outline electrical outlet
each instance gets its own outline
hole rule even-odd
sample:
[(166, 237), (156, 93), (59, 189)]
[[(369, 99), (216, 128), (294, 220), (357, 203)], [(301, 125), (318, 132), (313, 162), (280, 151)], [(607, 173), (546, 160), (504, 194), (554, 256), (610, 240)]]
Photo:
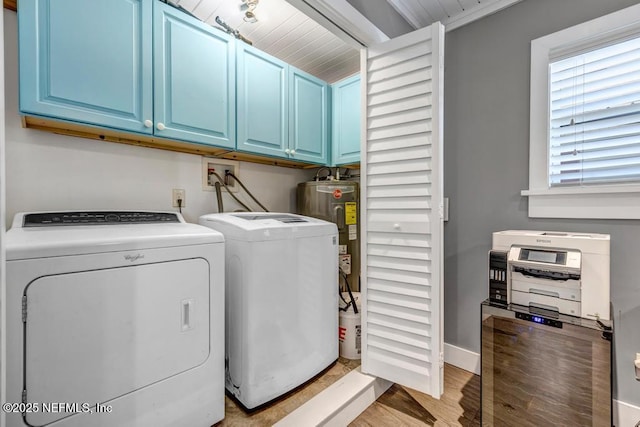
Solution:
[[(237, 161), (222, 159), (203, 157), (202, 162), (202, 181), (203, 191), (215, 191), (215, 183), (218, 179), (213, 172), (217, 173), (224, 181), (228, 189), (232, 192), (237, 192), (239, 186), (233, 178), (225, 175), (226, 171), (230, 171), (234, 175), (240, 179), (239, 173), (240, 163)], [(226, 191), (225, 187), (223, 185), (221, 190)]]
[[(186, 205), (186, 193), (184, 189), (173, 189), (172, 192), (172, 206), (175, 207), (180, 207), (184, 208)], [(182, 200), (181, 201), (181, 205), (178, 204), (178, 199)]]

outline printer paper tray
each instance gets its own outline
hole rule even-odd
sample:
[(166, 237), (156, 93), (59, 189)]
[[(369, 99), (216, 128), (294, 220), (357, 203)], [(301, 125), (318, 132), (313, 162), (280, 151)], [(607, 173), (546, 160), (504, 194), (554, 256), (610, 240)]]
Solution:
[(511, 278), (511, 289), (517, 291), (528, 293), (535, 293), (558, 298), (574, 301), (581, 301), (581, 296), (580, 281), (574, 280), (559, 281), (549, 280), (543, 280), (529, 277), (513, 271)]
[(525, 306), (536, 305), (540, 307), (552, 310), (556, 310), (560, 313), (575, 316), (581, 316), (581, 302), (571, 301), (559, 298), (536, 294), (532, 293), (515, 291), (512, 287), (511, 298), (511, 303), (517, 304)]

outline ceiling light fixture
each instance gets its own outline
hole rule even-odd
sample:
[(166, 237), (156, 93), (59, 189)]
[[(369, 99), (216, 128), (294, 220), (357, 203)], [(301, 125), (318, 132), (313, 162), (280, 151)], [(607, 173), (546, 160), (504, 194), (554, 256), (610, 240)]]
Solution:
[(247, 11), (245, 14), (244, 21), (248, 23), (256, 23), (258, 20), (254, 13), (250, 11)]
[(258, 21), (257, 17), (255, 13), (255, 10), (258, 4), (259, 0), (242, 0), (243, 4), (240, 7), (241, 10), (245, 12), (243, 20), (248, 23), (254, 23)]

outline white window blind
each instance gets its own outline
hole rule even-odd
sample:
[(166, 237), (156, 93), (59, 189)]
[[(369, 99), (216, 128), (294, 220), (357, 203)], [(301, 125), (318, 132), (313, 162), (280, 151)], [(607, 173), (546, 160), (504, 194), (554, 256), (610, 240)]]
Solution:
[(584, 186), (592, 184), (640, 183), (640, 38), (634, 38), (549, 63), (549, 103), (550, 107), (549, 128), (549, 187)]

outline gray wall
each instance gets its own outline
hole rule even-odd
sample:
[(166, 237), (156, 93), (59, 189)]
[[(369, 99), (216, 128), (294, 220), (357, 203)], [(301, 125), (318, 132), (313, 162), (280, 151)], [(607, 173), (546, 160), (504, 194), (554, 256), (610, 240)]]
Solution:
[(533, 229), (609, 233), (611, 237), (611, 298), (614, 305), (616, 363), (614, 393), (617, 399), (640, 406), (640, 383), (634, 379), (633, 361), (636, 352), (640, 352), (640, 220), (555, 220), (533, 219), (528, 217), (526, 197), (520, 196), (520, 191), (528, 188), (530, 40), (638, 3), (634, 0), (525, 0), (508, 9), (445, 34), (445, 133), (444, 138), (445, 196), (450, 198), (450, 216), (445, 228), (445, 342), (476, 352), (480, 351), (480, 302), (487, 297), (487, 252), (490, 248), (492, 232), (505, 229)]

